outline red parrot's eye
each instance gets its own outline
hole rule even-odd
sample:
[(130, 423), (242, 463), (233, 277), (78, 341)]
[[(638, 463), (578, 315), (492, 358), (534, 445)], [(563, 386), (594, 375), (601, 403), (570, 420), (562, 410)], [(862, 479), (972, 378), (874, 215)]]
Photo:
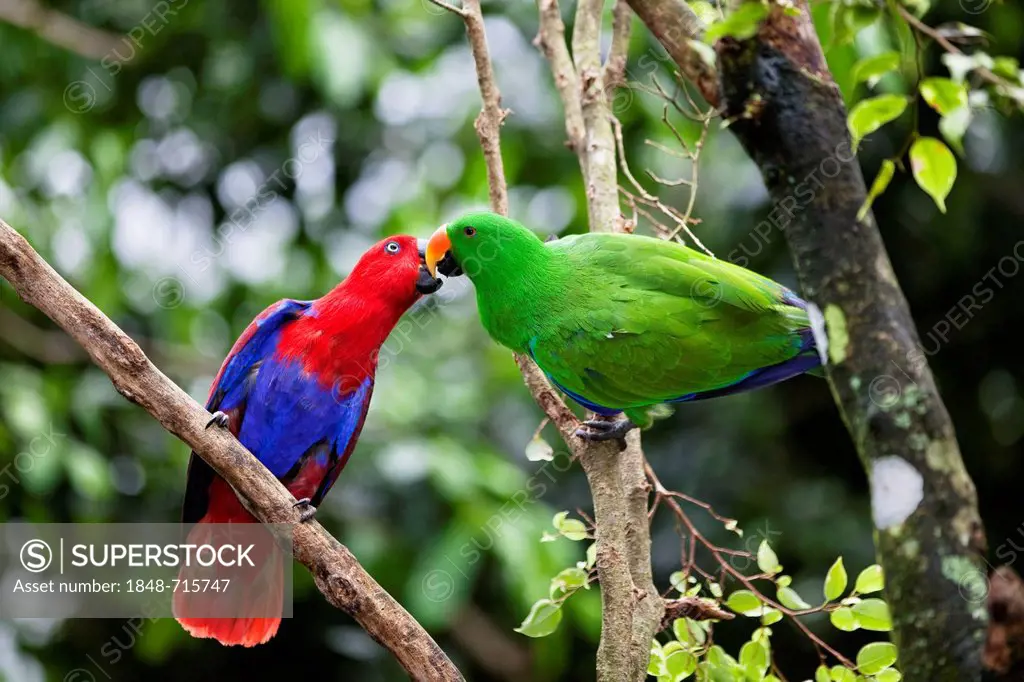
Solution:
[(397, 242), (388, 242), (385, 246), (386, 251), (391, 254), (395, 254), (399, 252), (401, 247)]
[(476, 232), (475, 228), (471, 226), (468, 226), (464, 228), (464, 233), (467, 237), (471, 237), (475, 236)]

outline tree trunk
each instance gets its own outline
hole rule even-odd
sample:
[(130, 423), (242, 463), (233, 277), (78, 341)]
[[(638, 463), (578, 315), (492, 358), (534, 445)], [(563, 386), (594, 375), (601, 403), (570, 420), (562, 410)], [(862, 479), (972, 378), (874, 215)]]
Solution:
[(805, 3), (800, 1), (800, 16), (789, 16), (775, 6), (756, 37), (746, 41), (722, 40), (718, 46), (723, 99), (733, 132), (759, 167), (775, 206), (771, 214), (790, 247), (804, 293), (823, 313), (828, 339), (828, 373), (831, 389), (868, 475), (878, 557), (884, 569), (902, 670), (908, 682), (961, 682), (980, 679), (982, 646), (987, 623), (982, 556), (986, 545), (973, 484), (963, 464), (950, 418), (938, 393), (912, 320), (871, 212), (858, 221), (857, 214), (866, 199), (865, 182), (850, 143), (842, 97), (829, 72)]

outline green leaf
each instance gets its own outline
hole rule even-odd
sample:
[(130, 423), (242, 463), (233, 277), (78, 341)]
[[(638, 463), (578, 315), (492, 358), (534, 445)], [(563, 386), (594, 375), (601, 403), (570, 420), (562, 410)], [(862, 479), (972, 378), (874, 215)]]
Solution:
[(830, 674), (831, 680), (834, 682), (856, 682), (856, 674), (851, 670), (839, 665), (831, 667)]
[(762, 540), (757, 551), (757, 564), (761, 571), (768, 574), (773, 574), (778, 572), (783, 568), (779, 565), (777, 556), (766, 540)]
[(565, 569), (555, 576), (551, 582), (551, 595), (553, 599), (556, 591), (560, 591), (564, 593), (571, 593), (578, 589), (587, 585), (587, 572), (579, 568), (573, 567)]
[(770, 665), (770, 658), (768, 650), (761, 642), (753, 641), (748, 641), (741, 647), (739, 655), (739, 662), (748, 672), (757, 672), (755, 679), (761, 680)]
[(677, 641), (673, 640), (666, 643), (662, 646), (662, 653), (663, 657), (667, 658), (672, 652), (676, 651), (683, 650), (683, 645)]
[(941, 115), (945, 116), (968, 104), (968, 93), (966, 84), (941, 77), (931, 77), (920, 82), (919, 89), (926, 102)]
[(871, 675), (878, 673), (892, 666), (897, 661), (897, 651), (895, 646), (888, 642), (873, 642), (864, 646), (858, 653), (856, 659), (858, 669), (862, 674)]
[(900, 682), (902, 679), (902, 675), (897, 669), (889, 668), (877, 674), (874, 679), (878, 682)]
[(589, 545), (586, 551), (586, 568), (590, 569), (596, 564), (597, 552), (597, 545), (595, 541)]
[(696, 657), (691, 653), (681, 650), (677, 650), (666, 654), (664, 663), (665, 669), (670, 678), (674, 682), (688, 678), (691, 675), (696, 671), (697, 661)]
[(851, 73), (854, 83), (865, 82), (872, 87), (885, 74), (896, 69), (900, 66), (901, 56), (897, 51), (888, 51), (880, 54), (865, 58), (857, 62), (852, 68)]
[(832, 601), (839, 598), (846, 589), (848, 582), (848, 576), (841, 557), (840, 556), (830, 568), (826, 575), (823, 591), (826, 601)]
[(705, 0), (694, 0), (688, 3), (693, 11), (701, 20), (705, 25), (709, 25), (720, 19), (721, 16), (718, 9), (713, 5)]
[(952, 188), (957, 174), (957, 167), (955, 157), (945, 144), (939, 140), (931, 137), (921, 137), (915, 141), (910, 150), (910, 159), (914, 177), (920, 187), (931, 196), (942, 213), (946, 212), (945, 200)]
[(1004, 56), (999, 56), (994, 58), (993, 62), (992, 71), (998, 75), (1002, 76), (1016, 82), (1020, 81), (1021, 77), (1018, 60), (1012, 57)]
[(857, 216), (858, 221), (863, 219), (873, 204), (874, 200), (886, 190), (894, 175), (896, 167), (894, 162), (889, 159), (885, 159), (882, 163), (869, 191), (866, 200), (859, 210)]
[(881, 631), (891, 631), (893, 626), (888, 605), (882, 599), (870, 598), (855, 604), (852, 609), (860, 626), (866, 630)]
[(693, 635), (690, 630), (687, 623), (687, 619), (683, 618), (678, 618), (673, 621), (673, 632), (677, 640), (683, 644), (687, 644), (693, 641)]
[(760, 616), (762, 612), (762, 604), (758, 597), (748, 590), (738, 590), (729, 595), (725, 603), (728, 608), (743, 615), (754, 616)]
[(825, 665), (820, 665), (815, 672), (815, 677), (814, 682), (830, 682), (830, 677), (829, 670)]
[(860, 31), (874, 23), (881, 15), (881, 11), (876, 7), (864, 5), (849, 5), (839, 2), (833, 4), (830, 16), (832, 31), (832, 43), (838, 45), (850, 43)]
[(801, 610), (811, 608), (810, 604), (804, 601), (796, 591), (792, 588), (787, 586), (778, 589), (777, 596), (780, 602), (785, 606), (792, 609)]
[(847, 607), (841, 607), (829, 613), (831, 624), (838, 629), (847, 632), (856, 630), (860, 627), (856, 617), (852, 609)]
[(683, 618), (678, 618), (673, 623), (673, 632), (677, 640), (685, 645), (700, 647), (706, 642), (707, 632), (698, 622)]
[(855, 584), (854, 591), (860, 594), (868, 594), (882, 590), (884, 586), (884, 579), (882, 567), (878, 564), (874, 564), (862, 570), (857, 577)]
[(870, 189), (867, 194), (867, 198), (857, 212), (857, 220), (863, 220), (867, 212), (871, 210), (871, 206), (875, 200), (881, 197), (896, 173), (896, 164), (890, 159), (885, 159), (879, 169), (879, 174), (875, 176)]
[(734, 11), (729, 14), (722, 20), (710, 25), (705, 32), (704, 40), (707, 44), (712, 44), (722, 37), (730, 36), (738, 40), (747, 40), (756, 34), (761, 22), (768, 15), (768, 7), (760, 3), (751, 2), (742, 4)]
[(864, 137), (874, 132), (887, 123), (899, 117), (906, 110), (907, 102), (905, 97), (897, 95), (887, 94), (863, 100), (853, 107), (848, 118), (848, 124), (852, 138), (854, 151)]
[(529, 443), (525, 449), (525, 455), (529, 461), (553, 461), (554, 451), (551, 445), (543, 438), (538, 433)]
[(556, 514), (553, 519), (553, 525), (563, 536), (571, 540), (576, 541), (582, 540), (588, 538), (586, 526), (582, 522), (576, 519), (568, 519), (568, 512), (563, 511)]
[(664, 655), (662, 646), (657, 639), (652, 640), (649, 663), (647, 669), (647, 673), (655, 677), (660, 677), (665, 673), (664, 666)]
[(763, 625), (768, 626), (772, 625), (780, 621), (783, 617), (782, 613), (778, 610), (773, 608), (765, 607), (761, 619)]
[(728, 667), (738, 665), (734, 658), (727, 653), (720, 645), (713, 645), (708, 651), (706, 658), (711, 665), (717, 667)]
[(546, 599), (541, 599), (536, 602), (523, 622), (515, 631), (530, 637), (537, 638), (547, 636), (556, 630), (562, 618), (561, 605)]

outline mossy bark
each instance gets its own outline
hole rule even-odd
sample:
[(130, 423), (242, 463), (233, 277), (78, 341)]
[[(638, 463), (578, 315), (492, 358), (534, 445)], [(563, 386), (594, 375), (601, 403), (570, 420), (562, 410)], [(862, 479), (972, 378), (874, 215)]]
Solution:
[(973, 483), (966, 472), (948, 413), (936, 389), (911, 316), (871, 212), (856, 217), (866, 197), (864, 178), (851, 149), (842, 97), (829, 72), (805, 4), (799, 2), (800, 16), (789, 16), (776, 5), (756, 36), (746, 41), (722, 40), (718, 45), (721, 91), (731, 129), (759, 167), (774, 204), (773, 219), (789, 244), (805, 296), (821, 310), (829, 338), (827, 378), (871, 483), (877, 551), (886, 576), (886, 597), (892, 609), (901, 669), (909, 682), (964, 682), (981, 679), (981, 648), (986, 629), (985, 580), (981, 558), (985, 544)]

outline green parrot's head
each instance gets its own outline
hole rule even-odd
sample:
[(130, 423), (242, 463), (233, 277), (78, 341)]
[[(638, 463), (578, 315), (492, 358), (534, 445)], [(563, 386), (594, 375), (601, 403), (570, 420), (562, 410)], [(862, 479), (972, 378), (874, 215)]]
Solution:
[(543, 248), (543, 242), (529, 230), (517, 222), (492, 212), (476, 212), (466, 214), (454, 221), (439, 227), (430, 238), (425, 255), (425, 264), (430, 273), (435, 276), (437, 271), (446, 276), (457, 276), (464, 273), (473, 280), (485, 272), (497, 273), (523, 264), (537, 248)]

